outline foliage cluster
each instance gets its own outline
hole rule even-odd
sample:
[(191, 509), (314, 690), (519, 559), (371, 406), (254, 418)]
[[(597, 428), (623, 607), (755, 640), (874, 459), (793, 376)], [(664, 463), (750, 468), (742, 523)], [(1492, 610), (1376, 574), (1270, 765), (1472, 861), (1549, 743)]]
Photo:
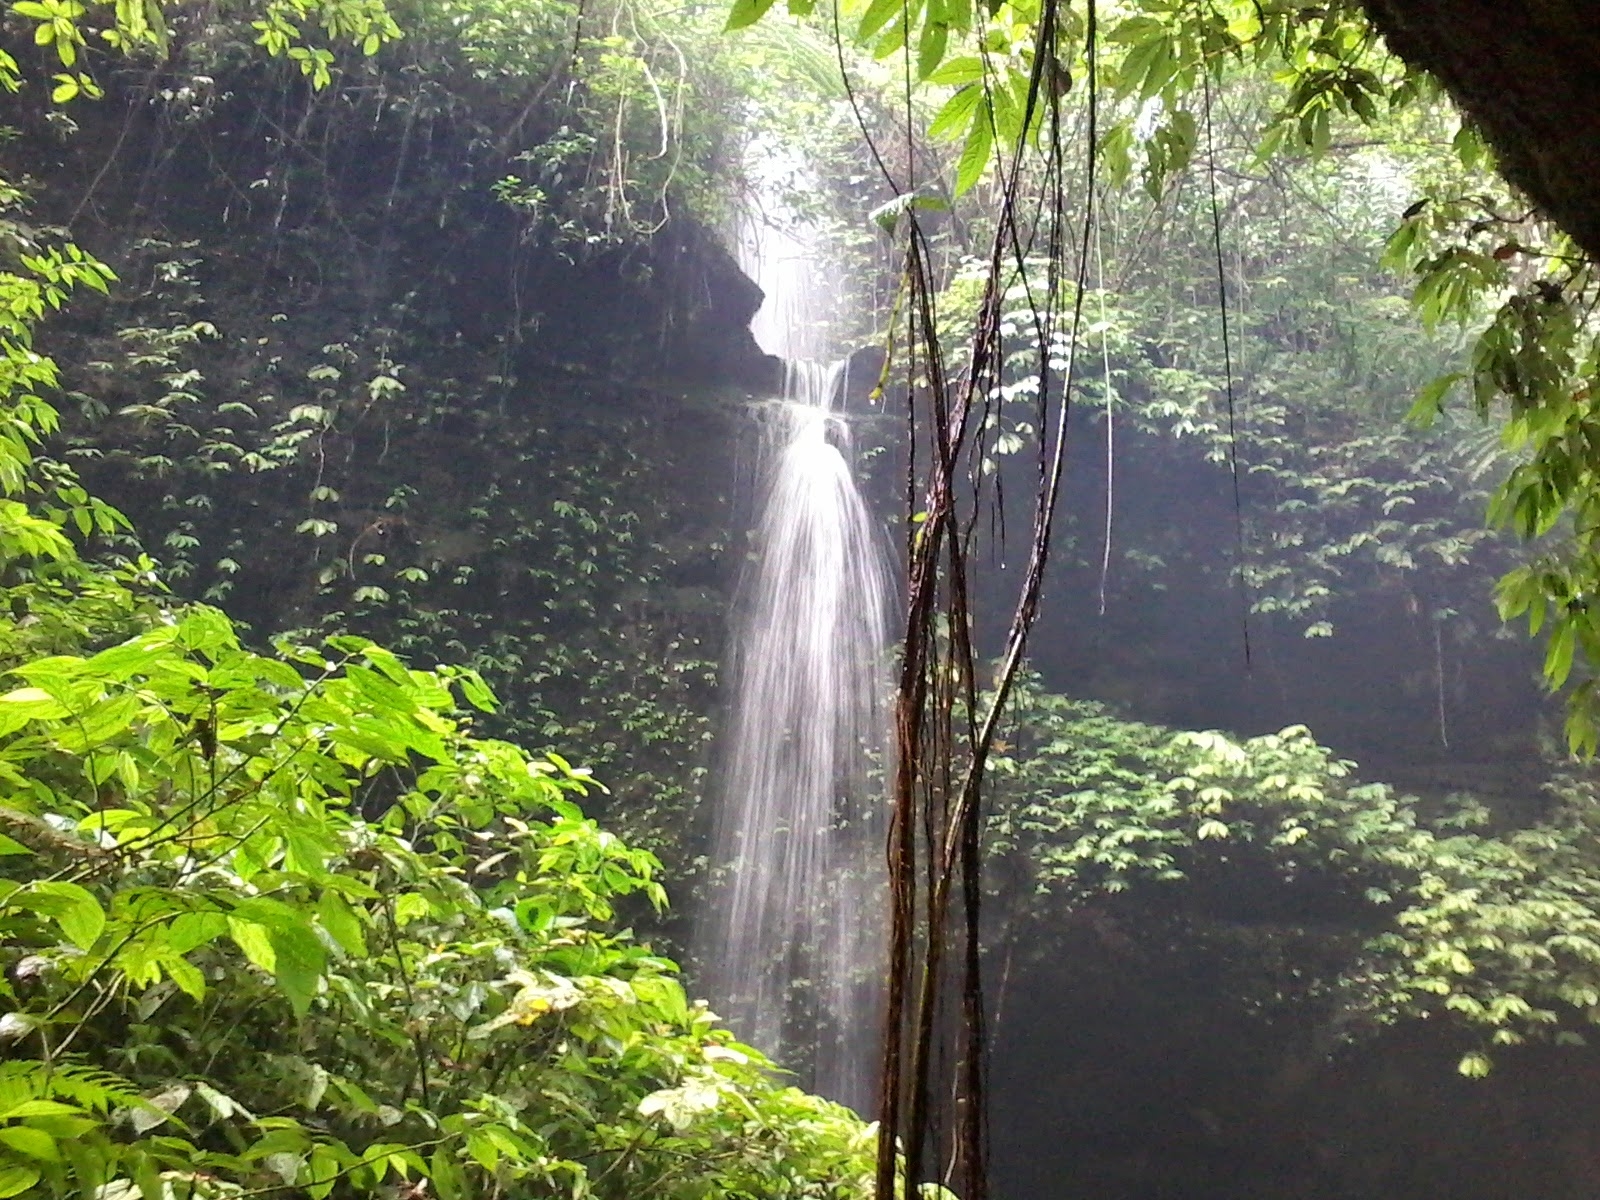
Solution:
[(869, 1141), (848, 1112), (771, 1082), (762, 1057), (715, 1030), (715, 1017), (687, 1001), (672, 965), (612, 927), (615, 901), (636, 892), (662, 904), (654, 857), (603, 833), (571, 800), (590, 786), (586, 773), (474, 736), (454, 712), (452, 688), (485, 709), (492, 697), (470, 670), (409, 671), (390, 652), (351, 636), (262, 656), (242, 649), (221, 613), (200, 607), (163, 611), (146, 631), (91, 655), (36, 657), (11, 668), (24, 685), (5, 694), (3, 768), (9, 782), (0, 911), (7, 947), (4, 1031), (10, 1062), (0, 1076), (0, 1193), (66, 1195), (107, 1187), (158, 1195), (225, 1196), (293, 1188), (311, 1196), (380, 1194), (386, 1181), (429, 1180), (437, 1195), (846, 1195), (855, 1189)]
[[(473, 126), (496, 193), (523, 214), (528, 233), (573, 251), (638, 240), (660, 230), (674, 207), (708, 209), (714, 198), (704, 185), (716, 168), (725, 125), (719, 118), (734, 98), (709, 24), (698, 12), (625, 0), (600, 7), (498, 0), (386, 5), (380, 0), (272, 0), (206, 16), (170, 11), (155, 3), (25, 3), (9, 10), (33, 36), (0, 61), (0, 86), (23, 91), (39, 69), (59, 68), (48, 103), (58, 105), (120, 89), (130, 61), (154, 70), (138, 84), (181, 119), (200, 120), (225, 100), (241, 72), (259, 75), (262, 59), (276, 60), (306, 84), (299, 120), (278, 130), (282, 150), (305, 155), (317, 145), (307, 137), (313, 118), (397, 112), (411, 124), (447, 119)], [(289, 95), (296, 89), (282, 78), (275, 81)]]
[[(1063, 330), (1054, 333), (1055, 369), (1077, 354), (1078, 464), (1063, 518), (1062, 570), (1072, 570), (1072, 590), (1100, 593), (1102, 610), (1175, 585), (1208, 587), (1187, 606), (1237, 606), (1239, 589), (1263, 626), (1307, 637), (1330, 637), (1346, 615), (1382, 610), (1393, 623), (1436, 631), (1446, 646), (1480, 637), (1495, 626), (1487, 584), (1514, 562), (1514, 547), (1483, 526), (1488, 474), (1508, 465), (1500, 446), (1473, 421), (1457, 415), (1422, 431), (1403, 420), (1415, 394), (1458, 348), (1449, 336), (1419, 337), (1398, 282), (1376, 265), (1398, 187), (1374, 188), (1372, 181), (1408, 167), (1390, 150), (1364, 148), (1321, 160), (1281, 161), (1259, 174), (1233, 174), (1218, 186), (1229, 215), (1225, 241), (1214, 244), (1208, 189), (1174, 185), (1161, 199), (1107, 197), (1077, 346)], [(1012, 369), (990, 416), (988, 469), (1004, 470), (1031, 439), (1038, 401), (1036, 291), (1018, 280), (1004, 294), (1000, 324)], [(969, 262), (955, 273), (940, 302), (953, 357), (977, 309), (985, 267)], [(1218, 112), (1248, 111), (1258, 89), (1247, 80), (1217, 93)], [(1218, 249), (1230, 292), (1226, 348), (1217, 300)], [(1409, 150), (1422, 163), (1436, 162), (1447, 149), (1424, 143)], [(1238, 525), (1227, 475), (1238, 472)]]
[[(357, 631), (418, 659), (459, 663), (481, 672), (505, 702), (489, 723), (496, 734), (533, 747), (579, 742), (616, 789), (601, 804), (620, 831), (677, 861), (709, 734), (720, 611), (716, 590), (723, 494), (683, 485), (682, 455), (724, 429), (718, 414), (558, 368), (532, 369), (527, 385), (505, 376), (495, 354), (459, 344), (446, 356), (427, 345), (435, 311), (394, 312), (396, 328), (319, 330), (348, 337), (314, 349), (316, 312), (273, 320), (222, 281), (204, 288), (198, 278), (211, 259), (201, 247), (152, 244), (137, 261), (149, 290), (117, 301), (103, 325), (121, 327), (73, 349), (96, 357), (69, 375), (85, 407), (66, 450), (101, 490), (124, 496), (175, 588), (228, 608), (263, 634), (288, 627)], [(220, 308), (239, 314), (222, 331), (199, 318)]]
[[(1317, 744), (1303, 726), (1240, 741), (1216, 732), (1177, 732), (1122, 720), (1100, 706), (1048, 694), (1033, 681), (1012, 704), (1005, 756), (996, 761), (995, 813), (988, 832), (994, 873), (1019, 906), (1010, 921), (1060, 924), (1122, 892), (1152, 891), (1163, 910), (1183, 909), (1182, 891), (1221, 894), (1257, 876), (1278, 890), (1329, 895), (1317, 941), (1342, 946), (1343, 959), (1318, 986), (1344, 1010), (1347, 1026), (1450, 1013), (1495, 1045), (1512, 1045), (1539, 1033), (1573, 1041), (1600, 1016), (1600, 892), (1592, 783), (1575, 777), (1557, 781), (1547, 817), (1528, 827), (1496, 827), (1487, 810), (1467, 796), (1429, 805), (1381, 784), (1357, 783), (1352, 765)], [(1480, 1047), (1461, 1060), (1463, 1074), (1483, 1074), (1489, 1061)], [(1291, 920), (1279, 937), (1292, 943), (1298, 932)]]

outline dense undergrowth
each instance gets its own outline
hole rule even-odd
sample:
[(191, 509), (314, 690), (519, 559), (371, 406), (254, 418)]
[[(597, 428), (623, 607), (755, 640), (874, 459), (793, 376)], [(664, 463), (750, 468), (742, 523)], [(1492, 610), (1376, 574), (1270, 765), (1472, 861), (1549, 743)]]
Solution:
[(471, 735), (452, 691), (487, 709), (491, 696), (471, 671), (410, 671), (390, 653), (354, 637), (262, 655), (243, 650), (217, 610), (147, 603), (144, 631), (91, 654), (35, 657), (12, 668), (21, 685), (2, 697), (6, 782), (0, 919), (6, 942), (6, 1066), (0, 1069), (0, 1194), (225, 1196), (292, 1187), (312, 1196), (377, 1194), (408, 1179), (444, 1197), (509, 1194), (710, 1196), (853, 1194), (871, 1139), (848, 1111), (773, 1082), (758, 1051), (735, 1044), (703, 1006), (689, 1004), (674, 967), (616, 927), (615, 904), (633, 893), (664, 904), (653, 856), (627, 847), (583, 817), (573, 800), (592, 786), (582, 771)]
[[(611, 826), (681, 867), (709, 736), (732, 466), (705, 462), (705, 446), (731, 445), (732, 388), (769, 368), (742, 331), (758, 298), (702, 223), (718, 218), (728, 125), (741, 51), (711, 39), (704, 19), (633, 11), (579, 16), (563, 5), (396, 8), (405, 35), (372, 54), (330, 39), (325, 81), (298, 60), (262, 59), (242, 18), (202, 27), (177, 14), (167, 56), (124, 58), (87, 48), (103, 98), (58, 106), (38, 87), (25, 90), (3, 161), (25, 188), (7, 220), (19, 240), (72, 236), (115, 269), (120, 286), (42, 334), (63, 370), (65, 438), (53, 448), (100, 494), (115, 494), (176, 592), (226, 607), (256, 647), (281, 630), (364, 633), (409, 656), (478, 669), (505, 701), (484, 728), (533, 748), (580, 745), (612, 790), (593, 799)], [(704, 488), (690, 462), (720, 479)]]
[(735, 1044), (703, 1006), (689, 1004), (674, 967), (616, 927), (615, 904), (635, 892), (663, 904), (654, 861), (585, 820), (573, 800), (591, 787), (584, 773), (469, 734), (452, 690), (487, 708), (489, 693), (470, 671), (410, 671), (386, 651), (353, 637), (263, 656), (241, 649), (225, 617), (213, 609), (152, 606), (145, 631), (92, 654), (38, 657), (13, 668), (22, 685), (3, 696), (8, 784), (0, 913), (7, 945), (7, 1066), (0, 1069), (0, 1189), (6, 1194), (142, 1193), (219, 1196), (292, 1186), (311, 1196), (376, 1194), (386, 1182), (428, 1179), (436, 1195), (848, 1194), (870, 1140), (849, 1112), (772, 1081), (758, 1052)]
[(1469, 1032), (1459, 1070), (1472, 1076), (1489, 1072), (1488, 1049), (1548, 1036), (1577, 1045), (1600, 1011), (1600, 858), (1592, 783), (1574, 775), (1557, 777), (1536, 820), (1513, 824), (1465, 794), (1427, 801), (1357, 777), (1353, 765), (1318, 744), (1303, 726), (1244, 740), (1215, 732), (1181, 732), (1121, 720), (1104, 707), (1048, 694), (1033, 681), (1019, 693), (995, 772), (996, 815), (989, 828), (991, 872), (998, 907), (996, 945), (1029, 959), (1051, 954), (1044, 931), (1102, 919), (1166, 954), (1200, 954), (1226, 966), (1242, 1003), (1268, 1011), (1298, 1004), (1320, 1012), (1354, 1042), (1400, 1020), (1453, 1014)]

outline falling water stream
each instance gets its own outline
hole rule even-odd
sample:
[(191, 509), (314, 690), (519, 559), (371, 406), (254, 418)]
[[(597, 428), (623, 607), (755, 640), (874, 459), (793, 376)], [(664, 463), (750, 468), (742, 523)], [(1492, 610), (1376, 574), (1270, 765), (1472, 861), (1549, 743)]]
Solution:
[(723, 880), (698, 928), (698, 955), (714, 1006), (735, 1030), (821, 1093), (866, 1110), (872, 1101), (883, 946), (883, 766), (887, 572), (881, 537), (854, 477), (850, 424), (842, 411), (847, 371), (844, 361), (828, 366), (812, 358), (820, 340), (813, 317), (820, 282), (804, 238), (791, 227), (752, 223), (741, 245), (743, 264), (767, 297), (751, 328), (763, 349), (786, 360), (783, 396), (754, 407), (761, 430), (761, 491), (752, 552), (736, 596), (730, 672), (730, 711), (721, 748), (714, 860)]

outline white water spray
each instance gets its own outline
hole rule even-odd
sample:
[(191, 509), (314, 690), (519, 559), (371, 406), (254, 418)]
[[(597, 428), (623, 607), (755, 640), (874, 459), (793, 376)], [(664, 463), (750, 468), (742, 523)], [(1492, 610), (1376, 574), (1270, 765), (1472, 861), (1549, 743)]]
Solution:
[(722, 751), (714, 862), (725, 877), (699, 927), (698, 954), (714, 1005), (739, 1034), (772, 1055), (813, 1089), (865, 1111), (873, 1102), (884, 943), (884, 671), (887, 571), (880, 537), (853, 477), (849, 426), (841, 410), (846, 384), (845, 363), (823, 366), (802, 355), (818, 345), (810, 305), (818, 290), (804, 242), (791, 230), (757, 227), (742, 241), (743, 264), (767, 297), (751, 328), (764, 350), (786, 358), (784, 396), (755, 409), (761, 425), (763, 489), (752, 560), (739, 584), (731, 662), (731, 708)]

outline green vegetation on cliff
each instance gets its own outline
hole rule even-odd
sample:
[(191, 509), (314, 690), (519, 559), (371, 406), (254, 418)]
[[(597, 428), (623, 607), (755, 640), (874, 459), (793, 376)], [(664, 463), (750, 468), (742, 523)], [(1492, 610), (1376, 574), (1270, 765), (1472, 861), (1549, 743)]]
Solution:
[[(55, 430), (56, 365), (33, 348), (36, 325), (78, 286), (104, 292), (113, 272), (71, 244), (25, 245), (1, 279), (0, 537), (7, 686), (0, 696), (0, 956), (0, 1044), (0, 1196), (440, 1195), (857, 1196), (871, 1137), (852, 1113), (778, 1083), (758, 1050), (740, 1046), (680, 986), (675, 968), (623, 929), (618, 904), (664, 905), (656, 858), (599, 829), (574, 803), (599, 791), (586, 772), (477, 735), (461, 703), (486, 720), (495, 698), (470, 666), (416, 670), (363, 637), (278, 637), (271, 653), (247, 650), (221, 611), (172, 599), (146, 557), (126, 558), (128, 522), (35, 447)], [(173, 434), (199, 400), (176, 355), (219, 328), (181, 319), (175, 328), (119, 334), (167, 391), (149, 402), (161, 439), (221, 444), (214, 418)], [(332, 53), (277, 37), (296, 9), (268, 10), (259, 33), (317, 86), (331, 84)], [(38, 6), (41, 36), (72, 68), (83, 9)], [(330, 31), (373, 48), (393, 31), (376, 8), (373, 26), (329, 8)], [(300, 454), (297, 421), (325, 435), (335, 421), (302, 414), (276, 430), (279, 464)], [(553, 514), (598, 537), (605, 503), (589, 514), (572, 497), (554, 504)], [(404, 389), (387, 360), (361, 391), (367, 408)], [(174, 455), (222, 474), (249, 451), (200, 453), (181, 443)], [(557, 584), (590, 574), (576, 556), (551, 565)], [(337, 561), (382, 566), (378, 548), (351, 546)], [(59, 101), (100, 87), (76, 73), (56, 88)], [(148, 10), (117, 10), (121, 35), (136, 37)], [(354, 356), (337, 356), (313, 384), (336, 380)], [(171, 262), (156, 277), (181, 286), (183, 270)]]

